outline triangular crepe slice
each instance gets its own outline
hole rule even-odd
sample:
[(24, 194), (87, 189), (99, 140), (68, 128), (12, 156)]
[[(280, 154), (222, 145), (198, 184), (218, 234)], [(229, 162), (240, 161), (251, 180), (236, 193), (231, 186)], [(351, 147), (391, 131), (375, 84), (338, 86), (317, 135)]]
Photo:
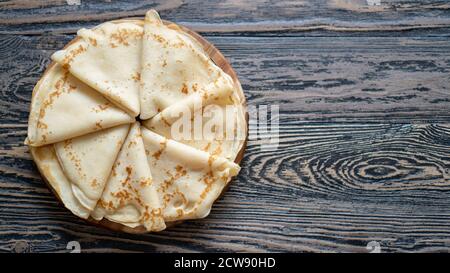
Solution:
[(233, 82), (231, 78), (218, 67), (214, 64), (204, 51), (201, 45), (187, 34), (174, 25), (167, 26), (163, 24), (156, 11), (150, 10), (146, 15), (144, 25), (144, 35), (143, 42), (140, 99), (141, 107), (140, 119), (149, 119), (168, 106), (193, 93), (201, 91), (214, 94), (222, 89), (228, 89), (233, 90)]
[(130, 126), (126, 124), (93, 133), (54, 144), (56, 154), (66, 176), (71, 183), (73, 193), (78, 200), (87, 210), (92, 211), (101, 196), (107, 180), (112, 170), (112, 167), (128, 132)]
[(97, 92), (74, 77), (67, 71), (58, 65), (52, 65), (35, 87), (34, 93), (31, 105), (29, 122), (27, 143), (33, 146), (39, 146), (53, 143), (72, 138), (89, 133), (114, 126), (133, 122), (134, 118), (112, 104)]
[(113, 23), (107, 22), (91, 30), (87, 29), (82, 29), (77, 32), (80, 39), (62, 50), (58, 51), (53, 54), (52, 59), (65, 67), (74, 75), (87, 84), (101, 93), (106, 97), (129, 112), (134, 116), (139, 115), (139, 91), (140, 67), (143, 29), (142, 26), (127, 22), (117, 23)]
[(134, 228), (143, 225), (147, 231), (159, 231), (165, 229), (165, 223), (162, 217), (162, 212), (158, 196), (152, 181), (152, 175), (148, 164), (140, 129), (140, 125), (137, 121), (131, 128), (129, 133), (120, 151), (101, 198), (98, 203), (92, 215), (93, 219), (100, 220), (104, 217), (109, 220), (115, 222)]
[(245, 118), (242, 111), (242, 106), (240, 103), (232, 104), (215, 104), (216, 100), (209, 100), (204, 98), (198, 93), (194, 93), (186, 98), (166, 108), (161, 112), (152, 118), (143, 122), (147, 128), (163, 136), (177, 141), (218, 156), (224, 157), (231, 160), (235, 159), (245, 139)]
[(82, 206), (72, 192), (71, 183), (65, 175), (58, 161), (53, 145), (48, 145), (40, 147), (29, 147), (34, 160), (41, 173), (45, 178), (54, 190), (59, 198), (68, 210), (69, 210), (74, 214), (82, 218), (87, 219), (89, 216), (89, 210)]
[(163, 137), (141, 126), (141, 128), (148, 161), (153, 177), (153, 182), (158, 192), (163, 208), (163, 214), (165, 221), (172, 221), (201, 218), (206, 217), (209, 213), (213, 202), (217, 199), (229, 180), (239, 172), (240, 167), (233, 162), (220, 157), (214, 156), (186, 145)]

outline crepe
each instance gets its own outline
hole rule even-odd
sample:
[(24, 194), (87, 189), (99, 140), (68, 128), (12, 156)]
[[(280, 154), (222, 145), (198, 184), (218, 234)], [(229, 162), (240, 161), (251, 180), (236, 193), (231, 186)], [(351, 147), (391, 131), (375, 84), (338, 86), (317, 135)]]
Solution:
[(73, 194), (70, 181), (68, 180), (61, 167), (58, 161), (52, 144), (40, 147), (30, 147), (30, 151), (37, 166), (43, 176), (44, 176), (66, 208), (79, 217), (86, 219), (89, 217), (89, 210), (84, 207)]
[(143, 125), (149, 129), (167, 138), (173, 139), (180, 142), (201, 150), (205, 151), (214, 155), (224, 157), (231, 160), (235, 159), (245, 139), (245, 120), (242, 107), (240, 103), (232, 104), (212, 104), (204, 99), (197, 92), (188, 97), (166, 108), (161, 112), (152, 118), (143, 122)]
[(156, 11), (150, 10), (146, 15), (144, 25), (144, 36), (142, 42), (142, 62), (140, 96), (141, 113), (140, 114), (140, 119), (149, 119), (167, 107), (173, 104), (195, 92), (201, 92), (207, 95), (213, 95), (217, 93), (233, 90), (233, 82), (231, 78), (218, 67), (211, 60), (204, 51), (201, 45), (184, 32), (174, 25), (167, 26), (163, 24)]
[(116, 107), (97, 92), (74, 77), (59, 65), (53, 65), (48, 70), (44, 77), (40, 80), (34, 89), (30, 112), (27, 143), (32, 146), (40, 146), (57, 142), (107, 128), (127, 123), (133, 122), (134, 118), (119, 108)]
[(97, 90), (110, 100), (124, 109), (133, 116), (139, 115), (139, 86), (141, 63), (142, 38), (143, 30), (142, 26), (128, 22), (116, 23), (107, 22), (91, 30), (87, 29), (82, 29), (77, 32), (79, 39), (65, 49), (56, 52), (52, 55), (52, 59), (66, 68), (75, 76), (93, 88)]
[(126, 137), (130, 126), (126, 124), (108, 129), (107, 129), (54, 144), (56, 154), (61, 165), (65, 175), (71, 183), (72, 192), (82, 206), (91, 212), (95, 207), (100, 198), (117, 156)]
[(141, 128), (142, 135), (149, 165), (152, 172), (153, 182), (157, 190), (163, 209), (163, 215), (166, 222), (181, 220), (201, 218), (205, 217), (209, 214), (213, 202), (217, 199), (229, 180), (239, 172), (240, 168), (237, 164), (224, 158), (211, 155), (207, 153), (175, 141), (163, 137), (143, 127)]
[(165, 229), (165, 223), (162, 217), (161, 208), (158, 196), (153, 184), (151, 172), (147, 160), (144, 146), (140, 130), (140, 125), (137, 121), (131, 128), (114, 165), (112, 171), (101, 198), (92, 216), (95, 220), (100, 220), (104, 217), (111, 221), (119, 223), (133, 228), (142, 225), (149, 231), (159, 231)]

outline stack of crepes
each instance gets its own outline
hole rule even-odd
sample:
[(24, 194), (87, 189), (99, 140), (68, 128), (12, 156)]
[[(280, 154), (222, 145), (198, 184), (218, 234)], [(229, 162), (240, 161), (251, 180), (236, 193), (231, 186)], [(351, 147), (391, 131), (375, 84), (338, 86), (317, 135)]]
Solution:
[[(244, 115), (243, 99), (235, 82), (211, 60), (197, 40), (175, 25), (163, 23), (155, 10), (146, 13), (145, 20), (121, 20), (102, 24), (92, 29), (82, 29), (77, 32), (78, 37), (63, 49), (53, 54), (52, 63), (34, 89), (30, 114), (27, 142), (40, 171), (68, 209), (81, 218), (99, 220), (106, 219), (130, 228), (140, 228), (146, 231), (159, 231), (165, 229), (168, 222), (205, 217), (209, 214), (211, 207), (231, 178), (239, 172), (240, 168), (234, 161), (244, 144), (246, 132), (246, 121)], [(226, 113), (228, 118), (223, 118), (224, 129), (216, 130), (213, 138), (202, 138), (173, 136), (173, 125), (186, 117), (182, 109), (190, 109), (196, 113), (201, 112), (202, 127), (215, 119), (218, 113)]]

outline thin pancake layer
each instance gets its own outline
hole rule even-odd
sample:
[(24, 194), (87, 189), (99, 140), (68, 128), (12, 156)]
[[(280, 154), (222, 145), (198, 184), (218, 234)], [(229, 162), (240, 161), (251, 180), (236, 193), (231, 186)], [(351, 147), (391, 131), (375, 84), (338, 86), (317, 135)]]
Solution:
[(231, 78), (212, 62), (199, 44), (187, 34), (174, 25), (167, 26), (163, 24), (156, 11), (152, 10), (146, 13), (144, 28), (144, 35), (143, 42), (140, 96), (141, 110), (140, 119), (148, 119), (152, 117), (162, 110), (190, 94), (197, 92), (203, 92), (209, 94), (214, 94), (225, 89), (233, 90), (233, 83)]
[(243, 115), (241, 104), (238, 102), (234, 104), (212, 104), (204, 99), (197, 93), (196, 93), (166, 108), (151, 119), (144, 121), (143, 125), (149, 129), (163, 136), (177, 141), (218, 156), (224, 157), (233, 161), (243, 144), (245, 137), (245, 118)]
[(97, 92), (71, 75), (59, 65), (55, 65), (50, 67), (45, 75), (36, 86), (33, 95), (30, 112), (28, 132), (28, 143), (32, 146), (39, 146), (52, 143), (57, 142), (121, 124), (133, 122), (134, 118), (129, 115), (122, 110), (116, 107)]
[(149, 231), (159, 231), (165, 229), (165, 225), (157, 193), (153, 184), (151, 172), (148, 164), (140, 129), (140, 125), (137, 121), (131, 128), (129, 133), (120, 151), (112, 171), (101, 198), (95, 210), (91, 216), (98, 221), (104, 217), (111, 221), (119, 223), (131, 227), (136, 227), (142, 225)]
[(139, 115), (139, 91), (140, 69), (143, 30), (142, 26), (127, 22), (121, 23), (113, 23), (107, 22), (91, 30), (87, 29), (82, 29), (77, 32), (80, 39), (63, 50), (58, 51), (53, 54), (52, 59), (67, 68), (71, 73), (84, 82), (101, 93), (106, 97), (120, 106), (134, 116)]
[(148, 162), (153, 175), (153, 182), (158, 192), (163, 208), (163, 213), (165, 221), (171, 221), (200, 218), (206, 217), (209, 213), (213, 203), (218, 197), (230, 179), (238, 173), (240, 168), (237, 164), (224, 158), (211, 155), (207, 153), (175, 141), (167, 139), (141, 126), (142, 135), (147, 155)]
[(72, 192), (71, 183), (65, 175), (59, 163), (52, 144), (40, 147), (30, 147), (31, 154), (41, 173), (49, 183), (65, 206), (68, 209), (74, 214), (82, 218), (87, 219), (89, 216), (89, 210), (82, 206)]
[(56, 154), (66, 176), (71, 183), (72, 190), (75, 196), (82, 205), (91, 212), (100, 198), (117, 156), (126, 137), (130, 126), (126, 124), (93, 133), (54, 144)]

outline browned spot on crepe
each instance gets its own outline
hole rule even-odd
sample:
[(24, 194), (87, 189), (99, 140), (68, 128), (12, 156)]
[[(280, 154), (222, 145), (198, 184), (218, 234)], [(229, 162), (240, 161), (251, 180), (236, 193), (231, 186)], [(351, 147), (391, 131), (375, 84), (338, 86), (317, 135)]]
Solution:
[(188, 94), (188, 88), (186, 84), (184, 82), (181, 90), (182, 93), (187, 94)]
[(183, 176), (184, 176), (188, 173), (187, 172), (182, 166), (178, 165), (176, 167), (176, 173), (177, 174), (173, 175), (168, 171), (167, 172), (167, 176), (168, 174), (169, 178), (163, 181), (163, 182), (160, 186), (160, 191), (161, 189), (163, 193), (164, 192), (177, 180)]
[(131, 140), (128, 144), (128, 148), (130, 148), (132, 146), (137, 144), (138, 143), (134, 140)]
[(207, 185), (205, 189), (200, 196), (200, 197), (202, 200), (206, 198), (206, 196), (209, 192), (212, 186), (212, 182), (211, 181), (207, 182), (209, 183), (205, 182)]
[(216, 160), (216, 156), (214, 155), (210, 155), (208, 159), (208, 165), (211, 169), (212, 166), (212, 163)]
[(96, 187), (100, 184), (97, 182), (97, 179), (93, 179), (91, 182), (91, 186), (95, 188)]
[(222, 150), (221, 146), (217, 146), (217, 147), (213, 152), (212, 154), (217, 156), (221, 154)]
[(155, 40), (159, 42), (160, 43), (167, 43), (166, 39), (160, 35), (156, 34), (154, 34), (150, 33), (149, 35)]
[(76, 86), (71, 84), (69, 84), (69, 88), (68, 91), (71, 92), (76, 90)]
[(182, 217), (184, 213), (182, 209), (181, 208), (176, 210), (177, 211), (177, 215), (178, 217)]
[(37, 122), (37, 127), (41, 129), (45, 129), (44, 130), (48, 129), (47, 123), (46, 125), (44, 122), (40, 121)]
[(133, 80), (137, 82), (139, 82), (141, 79), (141, 74), (138, 72), (136, 72), (132, 77)]
[(196, 91), (197, 93), (198, 87), (197, 83), (193, 83), (195, 84), (192, 84), (192, 89), (195, 93)]
[(202, 96), (203, 100), (207, 101), (206, 100), (208, 99), (208, 96), (207, 92), (204, 92)]
[(92, 109), (92, 110), (96, 112), (97, 113), (98, 113), (107, 109), (111, 106), (110, 102), (106, 102), (103, 104), (96, 105), (98, 106)]
[(112, 168), (111, 175), (114, 177), (117, 175), (115, 167), (113, 166)]
[[(119, 44), (126, 46), (129, 46), (129, 42), (128, 39), (133, 38), (137, 38), (142, 37), (143, 33), (143, 32), (136, 30), (119, 29), (119, 30), (111, 35), (111, 38), (116, 42)], [(115, 45), (116, 44), (112, 43), (110, 44), (114, 44)]]
[(119, 201), (120, 207), (124, 206), (125, 202), (131, 199), (131, 194), (126, 189), (122, 189), (117, 192), (113, 193), (110, 194), (115, 197), (120, 200)]
[(102, 120), (100, 120), (100, 121), (95, 123), (95, 129), (103, 129), (103, 128), (101, 124)]
[(95, 47), (97, 46), (97, 40), (94, 38), (89, 37), (88, 39), (91, 45)]
[(45, 116), (46, 109), (51, 106), (52, 106), (56, 98), (57, 98), (62, 94), (63, 90), (62, 90), (68, 76), (68, 72), (65, 72), (62, 78), (58, 80), (55, 84), (55, 90), (51, 93), (49, 95), (47, 99), (43, 102), (41, 107), (39, 111), (38, 124), (37, 124), (39, 128), (43, 129), (47, 129), (47, 126), (43, 123), (39, 121)]
[(166, 119), (163, 115), (161, 115), (161, 119), (165, 124), (165, 125), (170, 127), (171, 125)]
[(167, 142), (165, 139), (164, 141), (160, 143), (160, 149), (152, 155), (156, 160), (159, 160), (160, 157), (165, 148), (166, 148)]
[(106, 209), (108, 204), (102, 199), (100, 199), (97, 204), (99, 207)]
[(121, 182), (122, 186), (129, 185), (129, 184), (131, 180), (132, 170), (133, 170), (131, 166), (126, 166), (125, 170), (126, 170), (127, 175), (125, 179)]
[(205, 174), (203, 178), (203, 182), (206, 184), (212, 184), (210, 183), (214, 182), (214, 175), (212, 171), (210, 170), (211, 171), (207, 171), (209, 172)]
[(150, 210), (148, 206), (145, 206), (145, 211), (142, 216), (142, 218), (141, 222), (150, 220), (151, 217), (152, 221), (153, 222), (154, 222), (153, 219), (157, 217), (160, 217), (162, 212), (160, 208)]
[(211, 145), (211, 143), (207, 143), (207, 145), (205, 145), (205, 147), (201, 150), (205, 151), (208, 151)]
[(63, 68), (68, 69), (66, 70), (70, 69), (70, 64), (76, 56), (85, 51), (87, 49), (80, 44), (77, 48), (70, 50), (68, 54), (65, 57), (62, 62), (63, 64)]
[(70, 139), (66, 140), (62, 143), (64, 143), (63, 148), (65, 149), (69, 149), (71, 144), (72, 144), (72, 140)]
[(142, 179), (139, 184), (140, 184), (141, 188), (142, 187), (150, 186), (152, 183), (152, 179), (148, 178), (146, 179)]

